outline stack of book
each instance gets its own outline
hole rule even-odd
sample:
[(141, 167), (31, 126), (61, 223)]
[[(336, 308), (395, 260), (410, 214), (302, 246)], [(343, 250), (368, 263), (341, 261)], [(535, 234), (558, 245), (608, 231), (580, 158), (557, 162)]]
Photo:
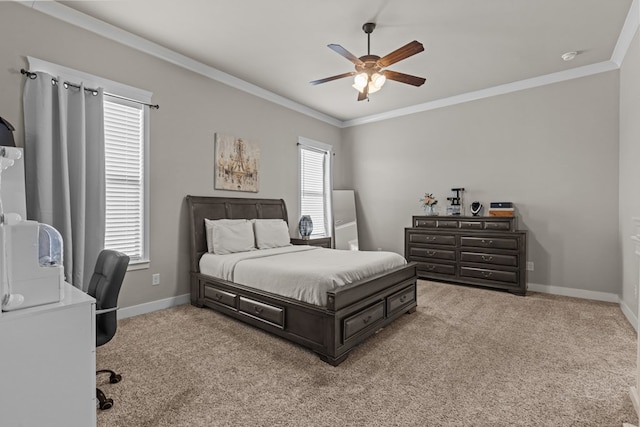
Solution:
[(514, 216), (514, 206), (512, 202), (490, 202), (489, 216), (512, 217)]

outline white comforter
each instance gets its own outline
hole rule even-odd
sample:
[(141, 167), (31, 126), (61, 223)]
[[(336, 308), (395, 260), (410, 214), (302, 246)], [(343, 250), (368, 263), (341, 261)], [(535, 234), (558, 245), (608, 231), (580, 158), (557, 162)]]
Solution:
[(406, 260), (401, 255), (390, 252), (375, 251), (369, 252), (328, 249), (310, 246), (288, 246), (280, 248), (268, 249), (220, 255), (205, 253), (199, 261), (201, 273), (234, 282), (320, 306), (326, 306), (326, 292), (345, 285), (405, 264)]

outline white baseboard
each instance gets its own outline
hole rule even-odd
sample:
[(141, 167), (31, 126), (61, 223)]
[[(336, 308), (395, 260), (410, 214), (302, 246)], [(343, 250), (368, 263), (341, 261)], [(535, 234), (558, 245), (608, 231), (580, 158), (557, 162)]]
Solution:
[(638, 333), (638, 319), (637, 317), (625, 302), (621, 299), (620, 298), (619, 304), (622, 311), (625, 316), (629, 322)]
[(532, 283), (528, 283), (528, 290), (530, 291), (565, 296), (609, 302), (618, 303), (625, 317), (636, 331), (638, 330), (638, 321), (637, 317), (624, 301), (617, 294), (595, 291), (546, 285)]
[(118, 311), (118, 318), (122, 319), (152, 312), (180, 305), (186, 304), (190, 302), (190, 293), (164, 299), (150, 302), (128, 307), (120, 308)]
[(528, 290), (531, 291), (579, 298), (618, 303), (619, 301), (619, 296), (618, 294), (595, 291), (547, 285), (532, 283), (528, 283)]

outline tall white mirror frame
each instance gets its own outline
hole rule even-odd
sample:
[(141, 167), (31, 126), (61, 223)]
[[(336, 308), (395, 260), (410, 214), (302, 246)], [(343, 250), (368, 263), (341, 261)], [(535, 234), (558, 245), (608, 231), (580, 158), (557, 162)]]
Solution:
[(333, 197), (334, 221), (334, 240), (336, 249), (353, 250), (359, 250), (356, 209), (355, 204), (355, 194), (354, 190), (333, 190)]

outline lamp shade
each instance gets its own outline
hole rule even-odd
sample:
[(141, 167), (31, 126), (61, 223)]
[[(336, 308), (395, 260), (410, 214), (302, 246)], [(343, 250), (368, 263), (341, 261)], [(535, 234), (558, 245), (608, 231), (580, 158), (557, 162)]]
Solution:
[(13, 132), (15, 129), (8, 121), (0, 117), (0, 146), (8, 146), (15, 147), (15, 142)]

